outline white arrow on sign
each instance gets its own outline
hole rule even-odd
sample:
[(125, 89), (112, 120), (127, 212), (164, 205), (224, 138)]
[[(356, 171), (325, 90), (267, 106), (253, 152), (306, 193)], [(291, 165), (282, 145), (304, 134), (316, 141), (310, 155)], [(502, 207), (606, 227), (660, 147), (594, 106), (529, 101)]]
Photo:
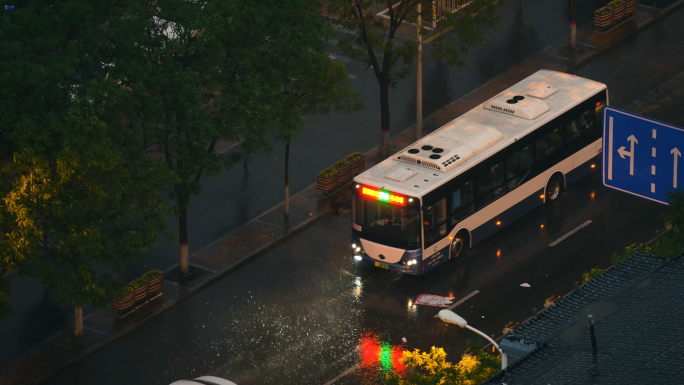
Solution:
[(674, 154), (674, 163), (673, 184), (673, 188), (677, 188), (677, 173), (678, 157), (681, 157), (681, 153), (676, 147), (671, 150), (671, 154)]
[(620, 156), (624, 159), (626, 155), (630, 157), (630, 175), (633, 175), (634, 163), (634, 143), (638, 144), (638, 142), (634, 135), (630, 135), (627, 139), (631, 143), (630, 147), (630, 151), (625, 151), (625, 147), (623, 146), (618, 149), (618, 152)]

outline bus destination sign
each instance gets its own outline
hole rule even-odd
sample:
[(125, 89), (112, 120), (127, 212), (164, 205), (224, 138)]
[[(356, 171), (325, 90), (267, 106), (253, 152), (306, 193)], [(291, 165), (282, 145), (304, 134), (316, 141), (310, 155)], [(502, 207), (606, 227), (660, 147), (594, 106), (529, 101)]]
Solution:
[(372, 197), (380, 201), (387, 202), (397, 205), (402, 206), (406, 206), (406, 197), (402, 195), (395, 194), (385, 191), (378, 190), (367, 187), (363, 187), (361, 191), (362, 195), (369, 197)]

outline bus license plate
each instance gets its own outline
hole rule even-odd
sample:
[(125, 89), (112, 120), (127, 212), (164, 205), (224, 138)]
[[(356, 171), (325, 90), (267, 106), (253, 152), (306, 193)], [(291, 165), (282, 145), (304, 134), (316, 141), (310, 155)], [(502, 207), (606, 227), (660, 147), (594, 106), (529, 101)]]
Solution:
[(389, 268), (388, 264), (377, 262), (375, 262), (375, 266), (380, 267), (385, 269), (389, 269)]

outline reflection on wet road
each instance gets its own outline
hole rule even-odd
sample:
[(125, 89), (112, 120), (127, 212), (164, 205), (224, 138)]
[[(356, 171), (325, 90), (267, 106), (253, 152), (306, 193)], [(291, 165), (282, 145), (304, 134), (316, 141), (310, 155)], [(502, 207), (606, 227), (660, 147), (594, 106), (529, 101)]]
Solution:
[[(602, 187), (596, 171), (593, 177), (585, 178), (569, 188), (558, 203), (539, 208), (450, 263), (425, 276), (413, 277), (372, 267), (357, 267), (352, 259), (349, 216), (327, 216), (276, 247), (59, 375), (48, 383), (54, 385), (93, 384), (168, 384), (177, 379), (212, 374), (230, 379), (241, 385), (300, 384), (320, 385), (338, 377), (335, 384), (374, 384), (384, 370), (394, 370), (398, 350), (419, 348), (424, 351), (433, 346), (444, 347), (451, 361), (456, 361), (464, 349), (466, 340), (476, 338), (473, 333), (433, 318), (439, 308), (415, 305), (413, 301), (421, 293), (455, 297), (457, 302), (476, 290), (480, 292), (453, 310), (488, 335), (500, 336), (502, 329), (509, 321), (524, 321), (552, 295), (562, 295), (572, 290), (584, 271), (596, 266), (607, 267), (610, 255), (631, 243), (651, 240), (659, 226), (658, 216), (665, 207)], [(684, 32), (680, 27), (684, 14), (682, 10), (585, 66), (578, 74), (607, 83), (611, 91), (611, 103), (619, 108), (681, 73), (684, 60), (681, 49)], [(655, 109), (656, 118), (684, 127), (680, 108), (681, 95)], [(635, 68), (650, 68), (649, 77), (634, 84), (624, 81)], [(592, 222), (552, 247), (548, 246), (588, 221)]]
[[(466, 340), (476, 338), (471, 332), (444, 323), (434, 317), (439, 308), (412, 304), (416, 297), (423, 293), (457, 297), (456, 301), (479, 289), (477, 294), (453, 309), (475, 327), (497, 338), (508, 321), (523, 321), (551, 295), (568, 293), (589, 267), (609, 265), (608, 256), (629, 242), (649, 240), (657, 226), (656, 213), (661, 206), (602, 188), (598, 178), (589, 177), (573, 185), (559, 203), (538, 209), (454, 261), (424, 276), (406, 276), (370, 266), (356, 266), (350, 247), (350, 219), (348, 215), (326, 217), (282, 244), (139, 328), (102, 351), (69, 369), (49, 384), (91, 383), (92, 378), (101, 378), (100, 384), (167, 384), (176, 379), (205, 374), (220, 375), (241, 385), (294, 384), (324, 384), (358, 364), (358, 369), (350, 371), (334, 383), (373, 384), (384, 371), (401, 369), (398, 358), (402, 349), (444, 347), (451, 359), (457, 359), (464, 350)], [(594, 223), (569, 237), (554, 248), (547, 245), (588, 220)], [(522, 282), (530, 283), (530, 288), (519, 287)]]

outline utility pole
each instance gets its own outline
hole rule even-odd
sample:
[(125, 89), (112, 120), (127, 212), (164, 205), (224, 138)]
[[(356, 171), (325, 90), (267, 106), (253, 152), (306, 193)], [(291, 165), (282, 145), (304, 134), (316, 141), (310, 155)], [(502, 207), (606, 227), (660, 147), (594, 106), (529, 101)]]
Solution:
[(575, 0), (569, 0), (569, 23), (570, 27), (569, 42), (569, 47), (573, 57), (574, 57), (574, 53), (576, 49), (576, 17)]
[(422, 4), (418, 3), (417, 8), (418, 15), (417, 20), (417, 38), (418, 42), (417, 63), (417, 95), (416, 104), (417, 102), (416, 111), (417, 115), (416, 132), (416, 140), (422, 139), (422, 37), (420, 32), (421, 22), (421, 5)]

